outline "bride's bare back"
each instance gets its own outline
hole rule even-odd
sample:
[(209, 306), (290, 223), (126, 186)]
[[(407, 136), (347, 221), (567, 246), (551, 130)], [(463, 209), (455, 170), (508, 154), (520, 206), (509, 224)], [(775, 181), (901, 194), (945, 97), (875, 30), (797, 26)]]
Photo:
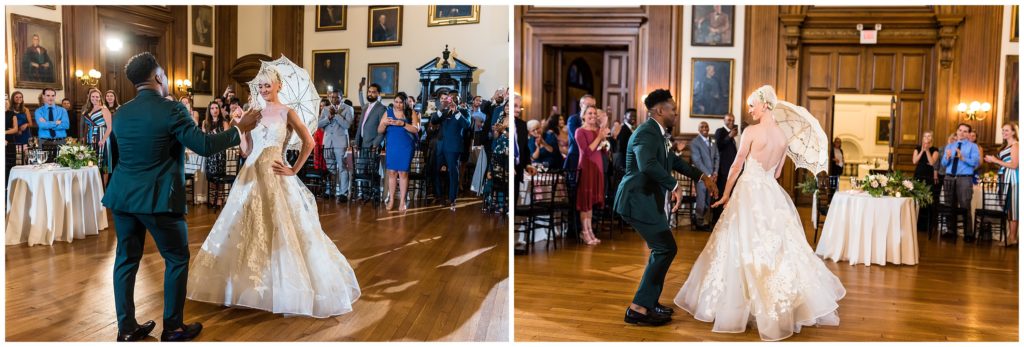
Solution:
[(747, 156), (753, 158), (762, 165), (765, 171), (775, 168), (781, 167), (781, 163), (785, 160), (786, 139), (782, 131), (774, 121), (769, 121), (748, 127), (741, 142), (746, 142), (749, 147)]

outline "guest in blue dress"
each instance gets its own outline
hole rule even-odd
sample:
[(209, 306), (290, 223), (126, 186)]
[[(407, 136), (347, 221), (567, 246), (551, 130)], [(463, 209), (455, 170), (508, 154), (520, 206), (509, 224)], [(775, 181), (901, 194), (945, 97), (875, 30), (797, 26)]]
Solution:
[(386, 205), (386, 210), (391, 210), (395, 192), (396, 180), (399, 186), (399, 212), (405, 212), (407, 208), (406, 199), (409, 178), (408, 175), (419, 130), (420, 119), (414, 109), (410, 99), (404, 92), (398, 92), (392, 105), (387, 109), (386, 118), (382, 119), (378, 127), (378, 133), (385, 134), (385, 166), (387, 170), (388, 186), (388, 195)]
[(1004, 241), (1007, 247), (1018, 245), (1018, 237), (1017, 232), (1019, 216), (1018, 190), (1019, 178), (1019, 146), (1018, 125), (1012, 122), (1003, 125), (1001, 132), (1006, 145), (999, 153), (999, 158), (990, 155), (985, 157), (985, 161), (1000, 166), (999, 172), (1000, 178), (1000, 182), (1004, 185), (1003, 189), (1006, 194), (1004, 204), (1004, 211), (1007, 214), (1009, 231), (1007, 236), (1007, 240)]

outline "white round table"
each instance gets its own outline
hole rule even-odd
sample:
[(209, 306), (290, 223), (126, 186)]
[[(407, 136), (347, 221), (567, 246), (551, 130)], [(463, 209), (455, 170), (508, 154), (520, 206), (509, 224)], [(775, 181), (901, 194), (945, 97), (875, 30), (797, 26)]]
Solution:
[(82, 239), (89, 235), (97, 235), (99, 231), (108, 227), (106, 209), (102, 206), (103, 186), (98, 168), (94, 166), (76, 170), (60, 167), (49, 169), (26, 165), (12, 168), (8, 181), (6, 236), (6, 245), (14, 245), (28, 242), (28, 246), (39, 245), (51, 245), (55, 241), (63, 241), (70, 242), (74, 239)]
[(888, 263), (910, 265), (918, 264), (918, 250), (916, 226), (918, 215), (918, 205), (910, 198), (882, 197), (874, 197), (863, 191), (842, 191), (835, 194), (829, 208), (824, 227), (815, 252), (822, 257), (836, 261), (849, 261), (851, 265), (862, 264), (869, 266), (873, 264), (884, 265)]

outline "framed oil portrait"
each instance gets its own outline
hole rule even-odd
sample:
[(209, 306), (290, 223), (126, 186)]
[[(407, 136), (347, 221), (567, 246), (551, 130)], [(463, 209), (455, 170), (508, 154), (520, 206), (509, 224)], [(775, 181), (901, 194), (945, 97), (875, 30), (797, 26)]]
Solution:
[(1010, 30), (1010, 41), (1015, 42), (1019, 42), (1019, 14), (1018, 10), (1020, 5), (1012, 5), (1012, 11), (1010, 21), (1011, 21)]
[(191, 60), (191, 68), (192, 70), (190, 76), (192, 83), (193, 94), (200, 95), (212, 95), (213, 77), (213, 65), (212, 56), (204, 54), (192, 53)]
[(380, 86), (380, 94), (386, 98), (393, 98), (396, 94), (398, 90), (398, 79), (399, 63), (395, 62), (396, 63), (388, 63), (368, 64), (368, 73), (367, 75), (369, 80), (368, 85), (375, 83)]
[(701, 118), (722, 118), (731, 112), (733, 83), (732, 82), (734, 59), (704, 58), (693, 58), (691, 64), (691, 85), (690, 116)]
[(691, 33), (691, 46), (713, 46), (730, 47), (734, 46), (734, 32), (735, 6), (709, 5), (694, 5), (692, 9)]
[(403, 6), (398, 5), (394, 6), (369, 6), (368, 18), (367, 47), (402, 46), (403, 14)]
[(1003, 112), (1003, 124), (1007, 124), (1008, 122), (1017, 120), (1019, 113), (1019, 87), (1018, 83), (1019, 79), (1019, 55), (1008, 55), (1006, 65), (1006, 81)]
[(318, 5), (316, 8), (316, 16), (317, 20), (315, 28), (315, 31), (319, 32), (324, 31), (335, 31), (346, 30), (347, 24), (347, 6), (342, 5), (338, 6), (327, 5), (325, 6)]
[(880, 145), (884, 144), (888, 145), (890, 140), (891, 118), (889, 117), (877, 117), (876, 122), (876, 137), (875, 142)]
[(428, 5), (428, 26), (441, 26), (465, 24), (474, 24), (480, 22), (480, 5)]
[(213, 47), (213, 6), (202, 6), (192, 5), (192, 44), (200, 46)]
[(62, 62), (61, 49), (61, 23), (13, 14), (10, 14), (12, 43), (13, 43), (13, 69), (14, 87), (35, 89), (52, 88), (56, 90), (61, 90), (63, 86)]
[(347, 97), (347, 87), (348, 65), (349, 49), (337, 49), (333, 50), (313, 50), (313, 81), (318, 94), (325, 97), (329, 91), (338, 91), (341, 97)]

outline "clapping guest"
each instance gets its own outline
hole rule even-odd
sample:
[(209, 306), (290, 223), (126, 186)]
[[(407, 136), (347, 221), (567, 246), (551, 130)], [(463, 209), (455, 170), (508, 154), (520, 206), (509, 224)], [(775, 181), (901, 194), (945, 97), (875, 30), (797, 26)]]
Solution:
[[(488, 163), (489, 167), (484, 192), (487, 199), (491, 199), (493, 190), (496, 189), (500, 190), (507, 185), (508, 179), (508, 163), (509, 131), (508, 133), (509, 121), (508, 112), (509, 104), (505, 103), (503, 111), (495, 121), (493, 128), (493, 134), (492, 153), (488, 156), (493, 159)], [(488, 206), (508, 206), (492, 200), (488, 200)]]
[(102, 93), (97, 88), (90, 88), (87, 94), (88, 103), (83, 109), (82, 116), (84, 123), (88, 125), (87, 130), (86, 143), (91, 144), (100, 157), (100, 165), (101, 169), (104, 173), (104, 182), (106, 182), (112, 169), (112, 165), (110, 153), (109, 140), (112, 130), (113, 119), (112, 113), (107, 109), (102, 99)]
[[(712, 143), (709, 133), (709, 124), (706, 122), (700, 122), (698, 128), (698, 136), (690, 142), (691, 162), (706, 176), (711, 177), (712, 182), (716, 180), (719, 166), (720, 156), (716, 145)], [(708, 210), (713, 197), (709, 194), (710, 190), (702, 181), (696, 182), (697, 194), (697, 200), (695, 204), (695, 215), (696, 222), (694, 226), (696, 230), (710, 230), (710, 218), (706, 218), (705, 212), (711, 212)]]
[[(912, 160), (915, 165), (914, 179), (930, 185), (932, 188), (934, 202), (938, 200), (941, 185), (938, 179), (938, 175), (934, 168), (935, 163), (939, 161), (940, 152), (933, 144), (933, 132), (929, 131), (925, 131), (922, 135), (922, 139), (921, 144), (913, 151)], [(929, 223), (933, 218), (934, 204), (927, 207), (923, 207), (919, 208), (919, 216), (917, 226), (918, 230), (924, 230), (929, 228)]]
[(999, 158), (990, 155), (985, 157), (985, 161), (1000, 166), (999, 172), (1001, 179), (1001, 183), (1005, 185), (1004, 190), (1006, 193), (1004, 204), (1004, 210), (1009, 221), (1008, 226), (1009, 232), (1005, 241), (1006, 246), (1018, 246), (1018, 223), (1020, 210), (1019, 203), (1019, 165), (1020, 161), (1019, 152), (1019, 137), (1018, 133), (1019, 129), (1017, 123), (1010, 122), (1002, 126), (1001, 133), (1004, 140), (1005, 146), (999, 153)]
[(561, 150), (559, 138), (564, 127), (564, 123), (561, 117), (557, 114), (548, 118), (547, 124), (540, 130), (543, 131), (542, 140), (546, 145), (540, 159), (550, 168), (562, 168), (564, 163), (564, 156)]
[(354, 121), (354, 109), (350, 106), (340, 103), (340, 99), (337, 91), (332, 91), (328, 93), (329, 104), (321, 111), (318, 126), (324, 132), (323, 139), (324, 150), (331, 150), (333, 159), (329, 162), (324, 162), (336, 177), (337, 185), (328, 190), (341, 202), (347, 202), (350, 187), (349, 170), (344, 164), (349, 145), (349, 129)]
[(406, 212), (407, 208), (406, 198), (409, 179), (408, 175), (412, 160), (420, 124), (419, 116), (413, 109), (413, 105), (405, 92), (398, 92), (395, 97), (391, 107), (387, 109), (387, 113), (378, 126), (378, 132), (385, 135), (385, 166), (388, 171), (388, 194), (385, 208), (390, 211), (394, 202), (396, 181), (399, 187), (399, 203), (398, 208), (399, 212)]
[(366, 90), (365, 101), (362, 89), (366, 79), (359, 84), (358, 97), (361, 106), (362, 114), (357, 121), (359, 125), (356, 131), (356, 143), (359, 149), (365, 149), (370, 148), (377, 149), (385, 137), (376, 131), (382, 118), (385, 115), (387, 107), (381, 102), (380, 93), (381, 86), (373, 82)]
[[(973, 191), (973, 185), (972, 181), (976, 167), (980, 164), (980, 160), (978, 146), (968, 139), (972, 128), (969, 124), (962, 123), (957, 126), (957, 141), (947, 146), (942, 157), (942, 164), (947, 167), (946, 180), (951, 181), (951, 191), (947, 191), (946, 194), (953, 194), (956, 198), (953, 207), (966, 209), (964, 224), (965, 229), (964, 236), (964, 242), (973, 242), (975, 238), (970, 210)], [(952, 231), (941, 236), (956, 238), (956, 228), (947, 228)]]
[(577, 130), (574, 138), (578, 144), (579, 151), (578, 166), (579, 174), (578, 178), (576, 206), (580, 214), (582, 236), (586, 244), (595, 245), (601, 242), (594, 234), (591, 221), (592, 217), (592, 211), (595, 207), (603, 209), (605, 196), (604, 165), (603, 156), (607, 154), (606, 138), (611, 134), (606, 121), (602, 122), (597, 108), (584, 105), (585, 107), (581, 110), (583, 126)]

